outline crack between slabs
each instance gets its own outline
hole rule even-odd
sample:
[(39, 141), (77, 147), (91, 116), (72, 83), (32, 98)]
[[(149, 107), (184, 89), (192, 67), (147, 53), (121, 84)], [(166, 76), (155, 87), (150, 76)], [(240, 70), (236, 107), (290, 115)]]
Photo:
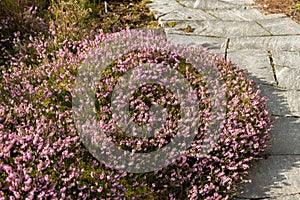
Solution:
[(247, 10), (253, 9), (257, 9), (257, 7), (252, 5), (240, 5), (236, 4), (228, 3), (228, 5), (231, 5), (235, 7), (221, 8), (216, 8), (202, 9), (194, 8), (200, 10), (201, 10), (205, 12), (212, 11), (221, 11), (219, 10), (227, 11), (238, 10), (242, 10), (249, 9)]
[(228, 51), (230, 42), (230, 38), (227, 38), (226, 42), (224, 55), (225, 61), (227, 61)]
[(262, 25), (258, 22), (256, 21), (254, 22), (264, 30), (268, 32), (270, 35), (271, 36), (273, 36), (273, 34)]
[(176, 0), (177, 3), (183, 7), (188, 7), (186, 5), (178, 0)]
[(194, 34), (180, 33), (170, 33), (170, 35), (179, 35), (190, 36), (194, 36), (198, 37), (196, 36), (203, 37), (212, 38), (221, 39), (221, 38), (225, 39), (226, 38), (221, 36), (207, 35), (198, 35)]
[[(274, 34), (272, 35), (252, 35), (238, 36), (232, 37), (235, 38), (245, 39), (250, 38), (264, 38), (279, 37), (287, 37), (296, 36), (300, 36), (300, 34), (288, 34), (284, 35)], [(298, 52), (300, 51), (294, 50), (284, 50), (283, 48), (283, 51), (294, 52)], [(229, 22), (235, 22), (233, 21), (226, 21)]]
[[(167, 15), (175, 11), (173, 9), (172, 11), (165, 13), (162, 14), (156, 17), (158, 18), (156, 19), (157, 21), (162, 17)], [(155, 11), (154, 10), (154, 12), (155, 12)]]
[(275, 85), (271, 83), (260, 83), (260, 85), (266, 86), (270, 86), (276, 88), (274, 89), (279, 89), (283, 91), (295, 91), (300, 92), (300, 89), (290, 89), (286, 87), (280, 86), (275, 84)]
[(202, 11), (209, 15), (213, 17), (217, 20), (221, 20), (221, 19), (212, 13), (208, 12), (210, 10), (204, 10)]
[(276, 117), (289, 118), (299, 119), (300, 117), (300, 116), (286, 115), (287, 116), (283, 115), (278, 115), (272, 114), (272, 116)]
[(267, 51), (270, 62), (270, 64), (272, 68), (273, 74), (275, 81), (277, 87), (279, 84), (276, 74), (276, 71), (274, 62), (272, 54), (273, 53), (269, 50)]

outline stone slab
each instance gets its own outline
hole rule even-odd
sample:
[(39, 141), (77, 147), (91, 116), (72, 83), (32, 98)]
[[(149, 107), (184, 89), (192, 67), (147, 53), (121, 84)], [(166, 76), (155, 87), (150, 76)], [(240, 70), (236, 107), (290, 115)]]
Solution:
[(271, 50), (274, 64), (280, 66), (285, 66), (291, 68), (300, 69), (300, 51), (298, 52), (285, 51), (275, 50)]
[(284, 155), (282, 156), (270, 156), (266, 159), (259, 160), (259, 161), (253, 164), (249, 171), (248, 179), (252, 179), (252, 183), (246, 183), (239, 185), (239, 192), (238, 196), (246, 199), (249, 198), (267, 198), (276, 199), (277, 197), (281, 199), (282, 196), (288, 196), (288, 195), (300, 193), (300, 155)]
[(250, 5), (254, 4), (254, 1), (252, 0), (221, 0), (224, 2), (230, 3), (238, 5)]
[(227, 2), (216, 0), (179, 0), (180, 3), (185, 6), (190, 8), (203, 9), (205, 10), (210, 9), (228, 9), (237, 8), (238, 6), (238, 5), (230, 3), (231, 2)]
[(225, 43), (226, 43), (226, 38), (207, 37), (203, 36), (199, 36), (175, 34), (172, 34), (166, 33), (168, 40), (172, 41), (173, 44), (178, 45), (182, 45), (197, 46), (201, 46), (210, 50), (217, 54), (223, 53), (224, 52), (223, 48)]
[(270, 19), (283, 17), (286, 15), (265, 15), (260, 12), (257, 8), (250, 7), (246, 7), (246, 6), (241, 9), (233, 9), (215, 10), (211, 10), (207, 12), (210, 13), (210, 14), (224, 21), (253, 21), (257, 20)]
[(300, 117), (300, 105), (299, 101), (300, 97), (300, 91), (294, 90), (287, 90), (276, 88), (272, 86), (266, 85), (261, 85), (260, 84), (261, 96), (266, 96), (268, 106), (271, 112), (271, 114), (278, 116), (289, 116)]
[(173, 11), (177, 9), (181, 9), (182, 7), (181, 5), (176, 2), (176, 0), (154, 0), (148, 4), (150, 11), (154, 12), (154, 17), (155, 15), (156, 19), (160, 17), (160, 16)]
[(300, 35), (296, 35), (294, 36), (276, 36), (256, 37), (247, 37), (231, 38), (231, 48), (232, 50), (251, 49), (259, 49), (275, 51), (296, 51), (300, 52)]
[(278, 117), (274, 123), (274, 127), (272, 131), (270, 131), (270, 138), (271, 136), (270, 145), (266, 152), (270, 154), (284, 154), (289, 155), (296, 154), (300, 155), (300, 118), (286, 117)]
[(273, 34), (276, 35), (286, 35), (288, 34), (293, 35), (300, 34), (300, 25), (291, 19), (287, 17), (283, 17), (285, 18), (279, 18), (275, 20), (274, 19), (260, 20), (256, 21), (267, 30)]
[(259, 50), (240, 50), (238, 51), (229, 51), (228, 56), (229, 59), (243, 69), (246, 69), (251, 78), (258, 83), (276, 84), (275, 83), (275, 81), (272, 68), (270, 64), (270, 61), (267, 54), (267, 51)]
[(300, 194), (291, 194), (293, 195), (284, 196), (276, 198), (276, 200), (299, 200), (300, 198)]
[(185, 7), (181, 7), (178, 9), (176, 9), (171, 12), (166, 13), (166, 14), (159, 17), (159, 22), (162, 21), (183, 21), (208, 20), (215, 20), (216, 18), (209, 14), (203, 11)]
[[(299, 200), (300, 198), (300, 194), (290, 194), (292, 195), (283, 196), (268, 198), (270, 197), (266, 198), (259, 198), (259, 200), (271, 200), (269, 199), (276, 200)], [(254, 200), (253, 198), (249, 199), (251, 198), (246, 198), (236, 197), (235, 200)]]
[[(298, 63), (299, 67), (298, 69), (294, 68), (278, 66), (275, 65), (277, 79), (278, 81), (278, 85), (281, 87), (288, 89), (300, 90), (300, 63)], [(300, 98), (299, 100), (299, 105), (300, 103)]]
[(205, 21), (181, 21), (177, 22), (175, 26), (171, 28), (167, 26), (167, 21), (165, 25), (166, 31), (167, 31), (171, 33), (184, 33), (186, 32), (182, 29), (190, 25), (193, 30), (190, 34), (195, 35), (225, 37), (230, 37), (253, 36), (259, 36), (270, 35), (270, 33), (264, 29), (255, 22), (235, 22), (215, 20), (207, 20)]

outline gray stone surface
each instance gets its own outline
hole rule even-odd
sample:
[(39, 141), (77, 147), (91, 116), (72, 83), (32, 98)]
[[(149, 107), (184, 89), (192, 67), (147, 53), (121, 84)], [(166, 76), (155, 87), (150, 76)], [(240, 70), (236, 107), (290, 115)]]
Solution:
[(262, 198), (271, 197), (271, 199), (282, 198), (282, 196), (287, 196), (287, 195), (300, 193), (300, 178), (300, 155), (290, 155), (274, 156), (270, 155), (267, 159), (263, 159), (258, 162), (254, 163), (249, 172), (249, 177), (253, 181), (250, 183), (241, 184), (239, 189), (242, 193), (237, 196), (245, 198)]
[(175, 21), (190, 20), (188, 21), (197, 20), (212, 20), (216, 19), (216, 18), (201, 10), (198, 10), (185, 7), (182, 7), (182, 8), (174, 10), (163, 15), (159, 17), (159, 22), (162, 21), (172, 21), (177, 20)]
[(300, 51), (296, 52), (287, 51), (275, 50), (271, 50), (273, 59), (275, 65), (281, 66), (285, 66), (291, 68), (299, 69), (300, 67)]
[(149, 9), (153, 11), (154, 11), (155, 17), (158, 18), (162, 15), (166, 15), (164, 14), (169, 13), (175, 10), (180, 9), (183, 7), (175, 1), (177, 0), (155, 0), (150, 3), (149, 4)]
[(168, 34), (167, 32), (167, 38), (175, 44), (180, 44), (194, 46), (201, 46), (206, 48), (214, 52), (219, 54), (224, 52), (224, 45), (226, 42), (226, 38), (204, 37), (206, 36), (191, 36), (176, 34)]
[(282, 196), (275, 199), (279, 200), (299, 200), (300, 199), (300, 195), (298, 192), (297, 194), (288, 195), (286, 196)]
[[(277, 197), (271, 197), (273, 198), (268, 197), (264, 198), (257, 198), (260, 200), (271, 200), (269, 199), (274, 200), (299, 200), (300, 198), (300, 194), (290, 194), (292, 195), (287, 195), (285, 196), (281, 195)], [(239, 197), (235, 198), (235, 200), (255, 200), (252, 198), (244, 198)]]
[(300, 51), (300, 35), (297, 35), (293, 36), (276, 36), (256, 37), (232, 38), (231, 41), (231, 49), (233, 50), (246, 49), (261, 49), (275, 51)]
[(279, 18), (285, 16), (283, 15), (265, 15), (260, 12), (257, 8), (249, 7), (245, 6), (245, 7), (237, 9), (235, 9), (213, 10), (207, 12), (214, 16), (223, 21), (253, 21), (265, 19)]
[(224, 2), (230, 3), (238, 5), (252, 5), (254, 3), (253, 0), (221, 0)]
[(195, 0), (180, 0), (178, 1), (184, 5), (184, 6), (192, 8), (203, 9), (205, 10), (210, 9), (227, 9), (236, 8), (241, 5), (239, 5), (227, 2), (215, 0), (200, 0), (203, 2), (199, 4), (196, 4), (197, 1)]
[(288, 117), (278, 117), (274, 123), (274, 128), (270, 133), (270, 139), (271, 137), (270, 145), (267, 150), (267, 153), (272, 154), (290, 154), (288, 155), (296, 154), (300, 155), (300, 118)]
[(288, 34), (293, 35), (300, 34), (299, 24), (298, 24), (294, 21), (291, 19), (287, 17), (283, 17), (285, 18), (279, 18), (275, 20), (271, 19), (263, 20), (258, 20), (257, 22), (267, 30), (273, 34), (276, 35), (286, 35)]
[(270, 61), (267, 54), (267, 51), (261, 50), (240, 50), (238, 51), (229, 51), (228, 56), (229, 59), (240, 67), (247, 70), (252, 79), (258, 82), (262, 83), (275, 84), (275, 81), (271, 65), (270, 66)]
[[(229, 21), (225, 22), (218, 20), (206, 20), (204, 21), (181, 21), (177, 22), (175, 27), (171, 28), (166, 25), (167, 21), (165, 25), (166, 29), (169, 33), (186, 33), (181, 29), (188, 26), (192, 26), (193, 31), (188, 34), (195, 35), (225, 37), (231, 37), (254, 36), (261, 36), (270, 35), (270, 33), (264, 29), (255, 22), (231, 22)], [(240, 28), (243, 27), (242, 29)]]
[(300, 91), (294, 90), (287, 90), (271, 87), (273, 86), (264, 85), (260, 85), (261, 92), (262, 90), (261, 96), (266, 96), (268, 105), (272, 114), (278, 116), (291, 116), (300, 117), (300, 105), (299, 101), (300, 97)]
[[(300, 66), (299, 67), (298, 69), (294, 68), (278, 66), (275, 65), (277, 80), (278, 78), (278, 85), (281, 87), (288, 89), (300, 90)], [(300, 63), (298, 64), (300, 65)]]

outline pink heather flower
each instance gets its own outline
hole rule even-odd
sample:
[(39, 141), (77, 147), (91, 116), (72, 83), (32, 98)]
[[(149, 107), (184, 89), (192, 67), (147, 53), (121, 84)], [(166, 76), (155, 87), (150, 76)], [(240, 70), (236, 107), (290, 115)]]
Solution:
[[(145, 63), (163, 64), (181, 72), (196, 90), (200, 105), (204, 107), (199, 114), (201, 118), (199, 132), (191, 147), (183, 157), (173, 162), (169, 167), (142, 175), (113, 171), (96, 160), (83, 146), (77, 133), (72, 116), (71, 109), (72, 94), (76, 71), (86, 56), (90, 52), (106, 39), (122, 39), (124, 46), (138, 47), (138, 43), (129, 44), (125, 30), (121, 33), (106, 35), (101, 31), (81, 41), (76, 41), (66, 38), (62, 41), (58, 40), (56, 30), (49, 30), (55, 34), (48, 38), (28, 37), (31, 41), (27, 47), (21, 47), (20, 53), (13, 55), (8, 69), (0, 68), (3, 78), (1, 76), (0, 93), (5, 95), (4, 115), (0, 109), (0, 131), (7, 134), (0, 134), (0, 170), (5, 174), (5, 184), (0, 183), (0, 196), (9, 192), (13, 194), (9, 199), (22, 198), (26, 194), (28, 199), (70, 199), (75, 196), (84, 199), (99, 195), (104, 198), (125, 198), (124, 193), (129, 194), (133, 191), (139, 191), (142, 186), (150, 195), (168, 196), (172, 199), (186, 198), (193, 199), (229, 199), (235, 191), (235, 181), (242, 180), (243, 175), (249, 167), (248, 163), (255, 158), (267, 147), (266, 142), (272, 121), (265, 107), (265, 98), (259, 98), (260, 92), (255, 89), (252, 81), (244, 78), (244, 73), (237, 66), (202, 49), (180, 48), (170, 51), (170, 44), (159, 38), (153, 40), (154, 34), (144, 35), (147, 47), (116, 57), (116, 64), (112, 66), (111, 73), (103, 77), (96, 98), (104, 102), (108, 100), (118, 80), (116, 73), (123, 74), (132, 69)], [(161, 94), (158, 90), (166, 90), (155, 85), (141, 88), (139, 96), (130, 98), (130, 107), (133, 119), (141, 123), (151, 123), (151, 118), (149, 114), (150, 106), (163, 105), (168, 119), (164, 127), (151, 140), (126, 137), (118, 128), (112, 119), (111, 103), (99, 103), (99, 124), (114, 143), (133, 151), (150, 151), (171, 142), (182, 120), (176, 118), (170, 110), (181, 103), (169, 90)], [(209, 66), (217, 69), (224, 80), (227, 92), (226, 107), (226, 122), (222, 127), (218, 143), (208, 155), (201, 154), (203, 135), (209, 133), (209, 123), (213, 119), (210, 108), (210, 92), (204, 84), (207, 77), (183, 64), (182, 57), (196, 56), (204, 71)], [(103, 57), (108, 48), (104, 46), (99, 52), (105, 61), (114, 56), (112, 52)], [(23, 54), (31, 47), (36, 57)], [(34, 69), (25, 60), (35, 62)], [(135, 193), (133, 199), (138, 199), (140, 194)], [(8, 163), (12, 159), (16, 163)], [(181, 188), (189, 184), (189, 188)], [(50, 54), (53, 59), (47, 59)], [(90, 105), (95, 101), (89, 100)], [(53, 51), (52, 46), (57, 46)]]

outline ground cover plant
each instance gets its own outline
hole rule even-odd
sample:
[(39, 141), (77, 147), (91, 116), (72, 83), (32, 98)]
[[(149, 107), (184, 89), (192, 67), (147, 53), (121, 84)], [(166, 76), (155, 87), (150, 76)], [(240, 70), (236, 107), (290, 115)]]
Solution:
[[(121, 33), (108, 33), (102, 30), (88, 28), (96, 19), (87, 5), (96, 1), (77, 1), (56, 1), (48, 2), (50, 15), (40, 14), (39, 22), (45, 27), (45, 32), (32, 33), (19, 29), (11, 36), (4, 32), (9, 39), (2, 41), (2, 50), (7, 57), (3, 56), (0, 71), (0, 199), (154, 199), (231, 199), (236, 193), (236, 183), (242, 181), (251, 161), (255, 160), (265, 148), (272, 120), (266, 108), (265, 98), (261, 98), (254, 82), (244, 76), (244, 72), (231, 62), (216, 56), (199, 47), (195, 50), (186, 47), (186, 52), (195, 51), (200, 63), (211, 63), (225, 83), (226, 97), (226, 119), (217, 143), (209, 154), (201, 155), (203, 135), (207, 134), (211, 115), (210, 92), (205, 77), (191, 65), (181, 52), (166, 48), (170, 45), (161, 38), (156, 38), (160, 45), (158, 49), (155, 43), (149, 43), (143, 48), (115, 57), (114, 61), (105, 71), (99, 82), (96, 105), (98, 117), (107, 129), (106, 134), (120, 147), (130, 151), (148, 152), (161, 148), (167, 143), (171, 142), (181, 117), (179, 103), (173, 93), (160, 85), (145, 85), (133, 93), (130, 100), (132, 118), (136, 123), (149, 124), (148, 111), (154, 102), (164, 107), (169, 115), (169, 126), (154, 138), (138, 139), (125, 136), (113, 127), (110, 104), (111, 94), (117, 80), (129, 70), (147, 63), (168, 65), (183, 75), (197, 92), (201, 113), (199, 130), (191, 146), (184, 155), (165, 168), (145, 173), (133, 173), (109, 168), (94, 158), (82, 143), (77, 131), (72, 113), (72, 101), (76, 76), (88, 54), (106, 41), (120, 39), (125, 44), (129, 35), (140, 36), (149, 41), (156, 37), (154, 32), (144, 35), (138, 31), (121, 30)], [(147, 146), (150, 139), (153, 145)], [(38, 7), (33, 9), (39, 14)], [(3, 30), (7, 31), (9, 27), (5, 27)]]

